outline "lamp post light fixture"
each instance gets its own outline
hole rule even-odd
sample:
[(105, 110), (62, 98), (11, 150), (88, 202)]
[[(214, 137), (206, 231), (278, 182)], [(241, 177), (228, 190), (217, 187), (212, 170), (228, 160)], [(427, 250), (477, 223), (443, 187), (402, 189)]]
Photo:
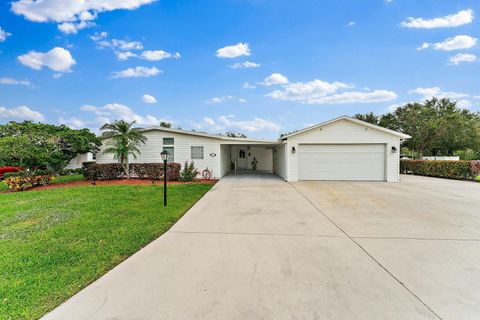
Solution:
[(167, 150), (163, 150), (160, 154), (163, 161), (164, 167), (164, 207), (168, 206), (167, 205), (167, 164), (169, 157), (170, 154), (169, 153)]

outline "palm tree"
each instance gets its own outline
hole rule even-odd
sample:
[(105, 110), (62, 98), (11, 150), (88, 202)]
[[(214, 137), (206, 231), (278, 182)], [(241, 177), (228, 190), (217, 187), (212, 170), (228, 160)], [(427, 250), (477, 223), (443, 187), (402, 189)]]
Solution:
[(141, 144), (145, 144), (147, 137), (137, 128), (132, 127), (137, 121), (133, 121), (129, 123), (123, 120), (117, 120), (110, 124), (105, 124), (99, 129), (103, 131), (102, 138), (111, 138), (107, 141), (105, 150), (102, 152), (105, 154), (113, 154), (115, 159), (117, 159), (124, 169), (128, 179), (130, 178), (129, 156), (132, 156), (136, 159), (140, 152), (138, 148)]

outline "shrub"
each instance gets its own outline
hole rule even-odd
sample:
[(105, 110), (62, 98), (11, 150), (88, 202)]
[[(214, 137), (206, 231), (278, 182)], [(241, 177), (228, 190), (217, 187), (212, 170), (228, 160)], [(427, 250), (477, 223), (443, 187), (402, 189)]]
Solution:
[(475, 160), (470, 162), (472, 175), (475, 177), (476, 176), (480, 176), (480, 160)]
[(86, 178), (92, 181), (101, 180), (108, 180), (117, 179), (123, 176), (123, 172), (124, 170), (122, 165), (117, 163), (112, 163), (108, 164), (91, 164), (86, 168), (85, 173)]
[(477, 176), (475, 179), (475, 181), (480, 182), (480, 176)]
[(91, 165), (96, 164), (96, 161), (84, 161), (86, 162), (82, 162), (82, 173), (83, 173), (86, 178), (87, 176), (87, 174), (86, 173), (88, 169)]
[[(138, 178), (143, 179), (148, 179), (152, 181), (159, 180), (163, 179), (164, 169), (163, 163), (131, 163), (130, 165), (131, 175)], [(174, 181), (179, 180), (180, 176), (180, 172), (181, 166), (177, 163), (167, 163), (167, 181)]]
[(84, 172), (83, 168), (77, 168), (75, 169), (63, 169), (58, 172), (58, 175), (63, 176), (78, 174), (84, 174)]
[(186, 182), (190, 182), (194, 180), (197, 176), (199, 173), (199, 171), (195, 168), (193, 160), (189, 165), (188, 161), (186, 161), (183, 169), (180, 174), (180, 181)]
[(466, 179), (470, 179), (474, 177), (472, 161), (439, 161), (417, 160), (400, 160), (400, 172), (405, 173), (411, 173), (417, 175), (463, 180)]
[[(112, 163), (108, 164), (93, 164), (89, 166), (85, 173), (86, 178), (92, 181), (101, 180), (109, 180), (118, 179), (124, 177), (125, 175), (124, 169), (122, 165), (117, 163)], [(163, 179), (163, 163), (132, 163), (130, 166), (130, 172), (132, 177), (136, 177), (140, 179), (148, 179), (154, 181)], [(171, 181), (178, 180), (180, 176), (180, 164), (176, 163), (169, 163), (167, 166), (167, 180)]]
[(39, 170), (33, 175), (25, 171), (14, 172), (6, 174), (4, 182), (10, 190), (15, 191), (20, 191), (35, 187), (49, 184), (54, 178), (53, 174), (47, 171), (41, 171)]

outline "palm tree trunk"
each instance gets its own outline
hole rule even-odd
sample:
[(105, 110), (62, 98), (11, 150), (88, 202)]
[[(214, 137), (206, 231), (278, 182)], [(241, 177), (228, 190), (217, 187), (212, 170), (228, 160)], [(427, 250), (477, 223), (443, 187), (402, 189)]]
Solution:
[(127, 177), (127, 179), (130, 179), (129, 161), (128, 156), (125, 158), (125, 162), (126, 164), (125, 169)]

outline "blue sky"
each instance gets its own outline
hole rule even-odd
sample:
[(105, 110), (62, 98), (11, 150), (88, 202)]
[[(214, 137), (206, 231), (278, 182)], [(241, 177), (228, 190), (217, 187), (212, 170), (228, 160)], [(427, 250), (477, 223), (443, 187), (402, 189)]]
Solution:
[(272, 0), (175, 1), (171, 0), (42, 0), (15, 0), (0, 4), (0, 123), (24, 119), (98, 129), (103, 123), (117, 119), (136, 120), (140, 126), (154, 125), (165, 119), (179, 127), (215, 133), (233, 131), (246, 133), (250, 137), (269, 138), (341, 115), (369, 112), (384, 113), (405, 102), (422, 100), (433, 95), (449, 97), (458, 101), (460, 106), (480, 111), (479, 64), (479, 21), (475, 18), (480, 6), (479, 1), (333, 0), (298, 0), (294, 1)]

